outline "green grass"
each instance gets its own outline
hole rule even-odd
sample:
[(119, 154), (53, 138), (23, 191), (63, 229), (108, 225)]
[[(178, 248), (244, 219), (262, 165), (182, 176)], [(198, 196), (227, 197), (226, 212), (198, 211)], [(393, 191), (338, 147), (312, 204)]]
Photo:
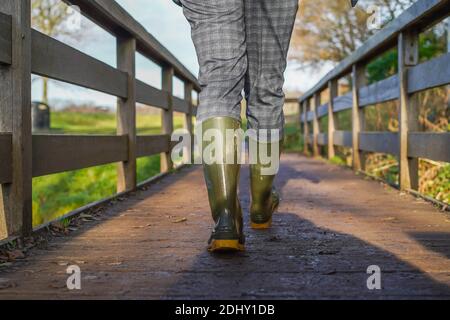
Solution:
[[(86, 204), (97, 201), (115, 194), (117, 181), (116, 164), (105, 165), (41, 177), (33, 179), (33, 196), (32, 200), (33, 210), (33, 224), (36, 226), (55, 219)], [(51, 133), (58, 134), (116, 134), (116, 118), (114, 114), (61, 112), (53, 112), (51, 117), (52, 125)], [(139, 182), (144, 181), (160, 172), (160, 155), (137, 159), (137, 177)], [(157, 115), (138, 115), (137, 120), (137, 130), (139, 135), (157, 134), (161, 132), (161, 117)], [(183, 119), (179, 116), (175, 116), (174, 121), (175, 128), (181, 128)]]

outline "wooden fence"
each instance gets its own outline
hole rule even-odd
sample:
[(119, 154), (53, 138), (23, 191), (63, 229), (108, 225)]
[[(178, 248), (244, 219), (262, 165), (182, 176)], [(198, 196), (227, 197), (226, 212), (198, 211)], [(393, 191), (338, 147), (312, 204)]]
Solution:
[[(432, 133), (418, 132), (419, 124), (419, 103), (412, 95), (418, 92), (450, 83), (450, 52), (426, 62), (419, 63), (419, 34), (450, 15), (450, 2), (446, 0), (418, 0), (416, 3), (372, 37), (361, 47), (342, 62), (299, 99), (305, 142), (305, 152), (309, 154), (310, 145), (314, 156), (319, 156), (321, 146), (327, 146), (328, 158), (335, 157), (335, 145), (352, 148), (353, 166), (355, 170), (364, 170), (364, 152), (375, 152), (392, 154), (398, 157), (400, 173), (399, 182), (402, 190), (416, 190), (418, 186), (418, 158), (425, 158), (437, 161), (450, 162), (450, 133)], [(365, 132), (364, 119), (364, 107), (393, 100), (398, 100), (399, 132)], [(369, 61), (396, 45), (398, 49), (398, 74), (367, 86), (365, 68)], [(336, 129), (336, 113), (352, 109), (352, 131), (340, 131)], [(338, 80), (350, 73), (352, 78), (352, 90), (347, 94), (338, 97)], [(328, 115), (328, 134), (320, 132), (319, 119)], [(329, 93), (328, 103), (321, 105), (321, 94), (327, 88)]]
[[(170, 157), (170, 136), (173, 130), (173, 111), (185, 113), (185, 128), (192, 132), (192, 118), (195, 114), (191, 93), (200, 90), (197, 80), (179, 61), (121, 7), (113, 0), (66, 0), (68, 4), (79, 6), (83, 14), (117, 38), (117, 68), (112, 67), (63, 43), (30, 28), (31, 13), (30, 0), (1, 0), (0, 6), (0, 239), (28, 235), (33, 231), (32, 216), (32, 178), (77, 169), (118, 162), (118, 192), (130, 191), (136, 188), (136, 158), (161, 153), (161, 167), (164, 172), (172, 168)], [(118, 97), (117, 108), (117, 136), (32, 135), (31, 124), (31, 73), (106, 93)], [(136, 102), (162, 109), (162, 131), (160, 135), (136, 136)], [(135, 55), (137, 51), (162, 67), (162, 90), (158, 90), (135, 78)], [(175, 75), (185, 83), (185, 100), (173, 96), (173, 79)]]

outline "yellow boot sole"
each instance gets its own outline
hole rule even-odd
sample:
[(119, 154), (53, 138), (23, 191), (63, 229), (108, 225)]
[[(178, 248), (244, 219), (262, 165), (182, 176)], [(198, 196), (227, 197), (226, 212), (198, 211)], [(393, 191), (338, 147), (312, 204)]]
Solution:
[(261, 224), (256, 223), (252, 222), (251, 223), (251, 228), (257, 230), (268, 229), (272, 227), (272, 217), (268, 222)]
[(208, 250), (210, 252), (218, 252), (237, 251), (243, 251), (245, 250), (245, 246), (243, 244), (239, 243), (239, 240), (212, 240), (211, 244), (209, 245)]

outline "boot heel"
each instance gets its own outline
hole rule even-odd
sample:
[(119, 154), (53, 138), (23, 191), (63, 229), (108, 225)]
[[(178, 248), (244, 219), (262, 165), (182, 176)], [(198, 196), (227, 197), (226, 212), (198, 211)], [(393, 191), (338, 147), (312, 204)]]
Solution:
[(257, 230), (270, 229), (272, 226), (272, 217), (268, 222), (260, 224), (258, 223), (251, 222), (251, 228)]
[(245, 250), (245, 246), (238, 241), (240, 240), (212, 240), (211, 243), (208, 248), (208, 251), (213, 252), (217, 252), (236, 251), (243, 251)]

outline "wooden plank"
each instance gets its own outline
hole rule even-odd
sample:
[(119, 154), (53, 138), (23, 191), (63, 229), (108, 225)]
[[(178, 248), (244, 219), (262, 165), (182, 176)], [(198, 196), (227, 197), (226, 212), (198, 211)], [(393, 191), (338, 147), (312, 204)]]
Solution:
[(408, 93), (411, 94), (423, 90), (445, 85), (450, 83), (450, 53), (446, 53), (439, 57), (410, 68), (408, 72)]
[(32, 230), (32, 171), (31, 154), (32, 150), (31, 131), (31, 25), (31, 7), (30, 0), (1, 0), (0, 5), (0, 12), (11, 15), (13, 23), (11, 30), (11, 66), (0, 65), (0, 132), (12, 132), (12, 178), (10, 184), (4, 184), (0, 186), (0, 239), (16, 236), (28, 236)]
[(48, 77), (102, 92), (123, 98), (127, 98), (127, 74), (110, 66), (75, 49), (35, 30), (32, 30), (32, 72), (39, 75)]
[(450, 132), (438, 133), (410, 132), (408, 135), (408, 156), (416, 158), (424, 158), (436, 161), (450, 162)]
[(398, 99), (399, 95), (399, 88), (398, 75), (393, 75), (393, 76), (370, 85), (362, 88), (359, 91), (359, 106), (362, 107), (376, 104)]
[(328, 103), (322, 105), (317, 108), (317, 116), (319, 119), (327, 115), (328, 115)]
[(200, 86), (195, 76), (172, 54), (124, 9), (115, 1), (109, 0), (64, 0), (67, 2), (79, 6), (83, 14), (95, 21), (101, 26), (110, 32), (115, 35), (130, 35), (137, 40), (137, 50), (141, 53), (162, 65), (167, 65), (172, 66), (174, 70), (174, 74), (182, 79), (193, 83), (196, 90), (201, 90)]
[(412, 66), (417, 65), (419, 58), (419, 35), (417, 31), (401, 32), (398, 38), (398, 72), (400, 84), (399, 87), (399, 111), (398, 115), (399, 123), (399, 164), (399, 182), (401, 190), (410, 190), (408, 189), (418, 190), (419, 181), (418, 170), (419, 163), (417, 158), (412, 158), (408, 156), (408, 135), (410, 131), (415, 132), (419, 131), (419, 102), (417, 96), (412, 96), (409, 92), (408, 74)]
[(389, 154), (398, 155), (398, 150), (399, 142), (397, 133), (383, 132), (362, 132), (359, 134), (360, 144), (360, 149), (365, 151), (374, 152), (384, 153)]
[(350, 131), (335, 131), (333, 136), (334, 144), (334, 145), (339, 146), (341, 146), (351, 148), (352, 146), (352, 132)]
[(328, 136), (327, 140), (328, 150), (328, 159), (332, 159), (335, 155), (334, 134), (336, 130), (336, 125), (337, 121), (336, 116), (334, 112), (334, 100), (338, 93), (338, 79), (334, 79), (329, 82), (328, 86), (329, 102), (327, 106), (328, 108), (328, 112), (329, 116), (328, 121)]
[[(162, 71), (162, 88), (168, 95), (168, 110), (162, 110), (162, 134), (168, 135), (170, 136), (173, 132), (174, 128), (173, 119), (173, 85), (174, 69), (169, 66), (165, 66)], [(173, 169), (173, 163), (171, 157), (171, 150), (161, 153), (161, 173), (167, 172)]]
[(365, 164), (365, 156), (360, 147), (359, 134), (362, 131), (364, 131), (364, 111), (360, 108), (359, 101), (359, 89), (365, 85), (367, 81), (365, 70), (365, 65), (355, 64), (352, 70), (352, 99), (353, 103), (352, 110), (352, 140), (353, 144), (352, 149), (352, 159), (353, 169), (358, 171), (360, 170), (364, 170)]
[(339, 78), (351, 71), (352, 66), (358, 62), (367, 61), (381, 53), (387, 49), (396, 45), (398, 34), (405, 29), (414, 27), (417, 30), (423, 29), (440, 20), (446, 17), (450, 11), (450, 0), (421, 0), (416, 2), (395, 19), (369, 39), (352, 54), (345, 59), (336, 67), (323, 78), (312, 88), (305, 93), (300, 99), (300, 102), (312, 97), (316, 92), (326, 88), (328, 82), (332, 79)]
[(194, 134), (193, 122), (192, 113), (193, 105), (192, 98), (193, 84), (188, 82), (189, 83), (184, 83), (184, 92), (185, 100), (188, 106), (189, 110), (184, 116), (183, 127), (189, 134), (191, 138), (191, 146), (183, 150), (183, 154), (184, 162), (190, 164), (194, 162), (194, 138), (193, 134)]
[(320, 156), (320, 151), (318, 141), (318, 136), (320, 132), (319, 122), (317, 114), (317, 110), (320, 105), (321, 101), (320, 102), (321, 97), (320, 92), (319, 92), (314, 95), (312, 106), (313, 118), (313, 141), (312, 139), (313, 145), (312, 143), (313, 149), (313, 156), (317, 157)]
[(184, 113), (189, 113), (190, 111), (189, 105), (187, 101), (174, 96), (173, 99), (173, 111)]
[(150, 135), (148, 136), (137, 136), (137, 157), (152, 156), (161, 153), (168, 152), (170, 149), (170, 135)]
[(0, 184), (7, 183), (11, 182), (12, 176), (12, 134), (0, 133)]
[(33, 135), (33, 176), (35, 177), (68, 171), (76, 170), (115, 162), (126, 161), (128, 157), (128, 140), (127, 136), (99, 136), (89, 135), (83, 136), (61, 135)]
[(333, 101), (334, 105), (334, 112), (338, 112), (346, 110), (352, 109), (353, 101), (352, 93), (351, 91), (346, 94), (341, 96), (336, 97)]
[(117, 101), (117, 135), (127, 137), (128, 153), (126, 161), (118, 162), (117, 169), (117, 192), (133, 191), (137, 185), (136, 145), (136, 87), (135, 83), (136, 67), (135, 57), (136, 55), (136, 39), (129, 37), (119, 37), (117, 39), (117, 65), (118, 69), (124, 72), (128, 75), (127, 88), (128, 98), (119, 98)]
[(0, 63), (7, 64), (11, 64), (12, 60), (11, 51), (12, 41), (11, 37), (12, 33), (12, 16), (4, 14), (0, 12)]
[(137, 102), (145, 104), (149, 106), (156, 107), (164, 109), (168, 109), (168, 94), (145, 83), (139, 80), (136, 80), (136, 100)]
[(328, 144), (328, 135), (325, 133), (319, 133), (317, 139), (318, 145), (320, 145), (324, 146)]
[(304, 150), (303, 150), (305, 155), (309, 155), (309, 142), (310, 144), (309, 135), (309, 125), (307, 120), (307, 116), (309, 107), (309, 100), (306, 100), (301, 103), (303, 108), (303, 113), (304, 117), (303, 128), (304, 146)]

